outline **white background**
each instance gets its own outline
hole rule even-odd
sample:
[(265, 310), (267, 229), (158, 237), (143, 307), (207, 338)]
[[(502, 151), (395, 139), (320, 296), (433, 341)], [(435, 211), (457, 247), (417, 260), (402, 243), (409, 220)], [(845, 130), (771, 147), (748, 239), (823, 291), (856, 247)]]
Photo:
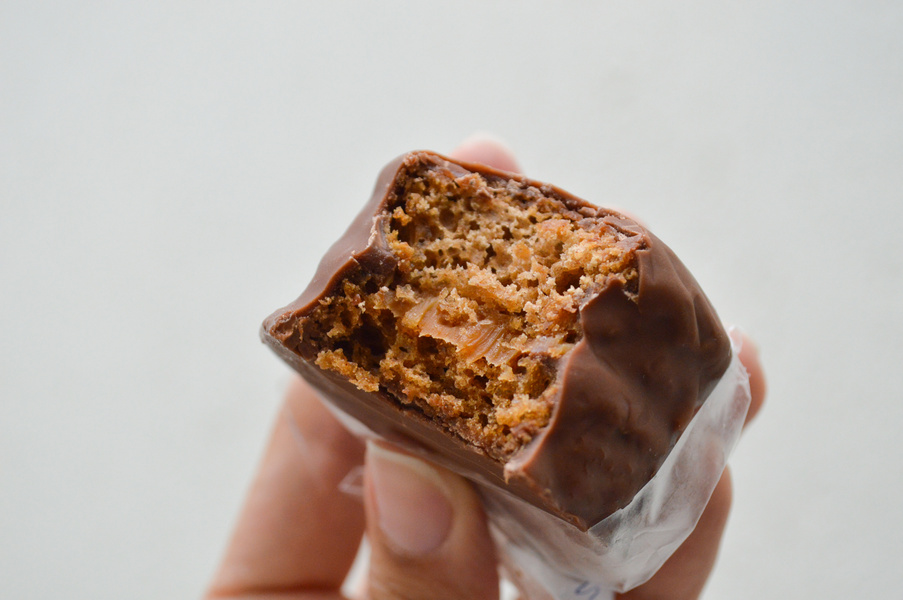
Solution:
[(759, 342), (770, 381), (768, 404), (734, 455), (735, 507), (717, 570), (705, 595), (711, 599), (895, 597), (903, 586), (903, 450), (903, 366), (903, 4), (887, 0), (800, 2), (462, 2), (449, 4), (382, 2), (184, 3), (2, 2), (0, 11), (0, 598), (189, 598), (199, 595), (214, 569), (260, 452), (289, 373), (256, 339), (262, 317), (301, 293), (319, 258), (363, 203), (382, 164), (415, 147), (448, 151), (475, 129), (496, 132), (516, 151), (526, 172), (600, 204), (617, 205), (639, 215), (683, 257), (727, 322), (738, 323)]

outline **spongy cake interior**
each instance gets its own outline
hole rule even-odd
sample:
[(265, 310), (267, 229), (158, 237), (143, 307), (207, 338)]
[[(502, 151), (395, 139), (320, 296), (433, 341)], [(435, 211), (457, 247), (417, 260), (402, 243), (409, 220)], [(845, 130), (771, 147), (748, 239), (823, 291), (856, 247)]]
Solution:
[(515, 179), (450, 170), (439, 164), (425, 162), (405, 167), (389, 196), (382, 233), (398, 264), (390, 275), (352, 270), (298, 322), (298, 352), (322, 369), (340, 374), (362, 390), (378, 393), (408, 410), (416, 411), (498, 461), (506, 461), (548, 424), (557, 385), (556, 363), (582, 338), (579, 307), (616, 279), (629, 297), (636, 293), (636, 243), (626, 241), (632, 234), (620, 230), (597, 215), (596, 209), (569, 202), (553, 191)]

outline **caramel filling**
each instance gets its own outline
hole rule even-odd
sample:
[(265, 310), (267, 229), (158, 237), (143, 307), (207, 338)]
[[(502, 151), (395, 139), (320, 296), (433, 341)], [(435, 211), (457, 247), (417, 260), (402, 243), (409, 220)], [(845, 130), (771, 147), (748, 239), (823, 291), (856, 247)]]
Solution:
[(487, 178), (474, 173), (461, 176), (434, 165), (419, 165), (399, 181), (383, 234), (398, 261), (394, 274), (387, 276), (353, 272), (302, 321), (300, 351), (312, 357), (320, 368), (338, 372), (364, 391), (381, 392), (402, 406), (416, 411), (502, 462), (530, 441), (548, 423), (556, 393), (556, 363), (582, 338), (578, 308), (615, 278), (632, 294), (637, 280), (635, 245), (628, 235), (538, 189), (519, 182)]

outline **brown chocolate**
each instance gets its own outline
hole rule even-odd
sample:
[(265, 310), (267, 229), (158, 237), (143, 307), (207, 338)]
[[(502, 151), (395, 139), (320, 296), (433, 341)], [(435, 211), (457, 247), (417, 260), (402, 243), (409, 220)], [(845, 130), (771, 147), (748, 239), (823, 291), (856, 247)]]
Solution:
[[(322, 260), (314, 278), (299, 299), (265, 319), (261, 338), (336, 406), (382, 437), (417, 445), (441, 464), (509, 492), (585, 530), (627, 504), (653, 476), (730, 362), (730, 343), (711, 305), (691, 275), (668, 247), (636, 222), (610, 210), (598, 208), (555, 187), (481, 165), (457, 161), (429, 152), (414, 152), (401, 156), (383, 169), (369, 203)], [(562, 207), (579, 227), (609, 232), (617, 237), (617, 250), (633, 261), (634, 280), (609, 274), (602, 285), (589, 285), (590, 295), (582, 299), (578, 308), (581, 336), (565, 352), (552, 356), (535, 351), (554, 376), (545, 393), (552, 407), (547, 422), (521, 433), (523, 446), (479, 447), (465, 434), (443, 425), (429, 406), (415, 406), (397, 389), (366, 372), (367, 384), (336, 368), (328, 368), (315, 347), (318, 340), (302, 335), (305, 324), (330, 295), (340, 294), (346, 284), (369, 276), (370, 287), (391, 286), (407, 267), (387, 238), (393, 211), (412, 176), (426, 169), (441, 171), (449, 181), (467, 183), (476, 180), (515, 190), (519, 198), (540, 198)], [(476, 341), (490, 320), (460, 325), (470, 332), (457, 337)], [(434, 323), (426, 334), (447, 340), (454, 331)], [(511, 358), (512, 352), (481, 352), (500, 363)], [(469, 341), (469, 351), (484, 342)], [(352, 350), (337, 355), (343, 360)], [(424, 312), (423, 303), (413, 310)]]

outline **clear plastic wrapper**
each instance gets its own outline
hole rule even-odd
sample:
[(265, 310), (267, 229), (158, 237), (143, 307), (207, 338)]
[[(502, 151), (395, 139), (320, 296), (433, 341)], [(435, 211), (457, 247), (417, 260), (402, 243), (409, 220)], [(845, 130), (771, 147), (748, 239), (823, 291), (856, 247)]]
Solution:
[[(731, 332), (732, 358), (727, 369), (656, 474), (626, 506), (584, 531), (483, 480), (479, 474), (463, 470), (414, 443), (404, 449), (450, 468), (475, 482), (483, 498), (505, 575), (531, 600), (605, 600), (644, 583), (657, 571), (693, 530), (726, 466), (728, 457), (740, 434), (750, 402), (748, 374), (738, 358), (740, 347), (739, 336)], [(334, 407), (335, 414), (353, 432), (367, 438), (379, 437), (361, 423)]]

